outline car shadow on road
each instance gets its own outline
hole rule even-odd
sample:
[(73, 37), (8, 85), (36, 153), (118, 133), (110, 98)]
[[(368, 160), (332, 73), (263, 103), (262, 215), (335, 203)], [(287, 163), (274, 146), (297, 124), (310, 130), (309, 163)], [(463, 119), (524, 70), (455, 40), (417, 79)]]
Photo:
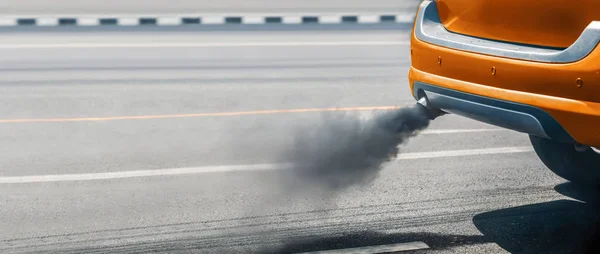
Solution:
[(561, 200), (515, 207), (477, 214), (473, 219), (474, 224), (485, 237), (510, 253), (600, 253), (600, 205), (600, 194), (599, 190), (579, 188), (571, 183), (566, 183), (554, 187), (557, 192), (577, 200)]

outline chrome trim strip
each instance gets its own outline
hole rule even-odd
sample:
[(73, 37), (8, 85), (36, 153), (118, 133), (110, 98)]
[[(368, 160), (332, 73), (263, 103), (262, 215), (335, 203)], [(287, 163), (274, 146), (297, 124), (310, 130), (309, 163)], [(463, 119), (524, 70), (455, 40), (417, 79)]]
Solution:
[(589, 24), (580, 36), (572, 45), (565, 49), (554, 49), (495, 41), (454, 33), (447, 30), (443, 25), (439, 17), (437, 6), (434, 0), (425, 0), (420, 4), (415, 27), (415, 34), (418, 39), (429, 43), (459, 50), (510, 58), (542, 62), (551, 63), (566, 63), (578, 61), (584, 58), (593, 51), (600, 42), (600, 21), (594, 21)]

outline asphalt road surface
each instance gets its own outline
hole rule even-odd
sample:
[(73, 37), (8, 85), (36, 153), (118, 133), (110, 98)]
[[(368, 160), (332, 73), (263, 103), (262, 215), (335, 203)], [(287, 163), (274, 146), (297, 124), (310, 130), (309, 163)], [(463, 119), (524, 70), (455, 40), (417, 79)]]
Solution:
[(420, 0), (372, 0), (368, 1), (354, 0), (229, 0), (194, 1), (190, 0), (107, 0), (103, 1), (93, 0), (55, 0), (51, 1), (43, 0), (5, 0), (0, 2), (0, 13), (7, 15), (54, 14), (109, 14), (144, 13), (243, 13), (266, 12), (306, 13), (315, 12), (382, 12), (415, 11)]
[(350, 31), (202, 32), (13, 33), (0, 35), (0, 242), (0, 252), (169, 252), (234, 253), (238, 252), (291, 253), (387, 244), (421, 242), (430, 248), (415, 252), (434, 253), (559, 253), (580, 250), (598, 223), (595, 193), (577, 188), (549, 172), (533, 153), (525, 135), (449, 115), (436, 119), (428, 130), (401, 147), (399, 159), (386, 165), (375, 182), (333, 194), (310, 189), (292, 193), (284, 191), (289, 172), (282, 168), (281, 154), (291, 149), (293, 128), (319, 123), (322, 112), (328, 108), (341, 108), (368, 118), (374, 108), (413, 105), (406, 79), (410, 64), (407, 31)]

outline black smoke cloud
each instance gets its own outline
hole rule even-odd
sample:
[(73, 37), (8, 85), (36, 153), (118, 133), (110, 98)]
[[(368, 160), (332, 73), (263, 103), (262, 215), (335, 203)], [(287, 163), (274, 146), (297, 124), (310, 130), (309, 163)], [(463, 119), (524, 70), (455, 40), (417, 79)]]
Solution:
[(286, 183), (288, 188), (302, 189), (317, 188), (330, 192), (340, 191), (352, 186), (358, 186), (370, 183), (377, 177), (384, 164), (394, 159), (398, 155), (400, 145), (429, 126), (430, 121), (427, 110), (423, 107), (417, 104), (413, 106), (377, 114), (373, 117), (366, 120), (360, 118), (358, 114), (342, 113), (332, 113), (324, 114), (321, 121), (303, 126), (295, 130), (294, 135), (293, 148), (283, 156), (285, 161), (291, 162), (293, 181)]

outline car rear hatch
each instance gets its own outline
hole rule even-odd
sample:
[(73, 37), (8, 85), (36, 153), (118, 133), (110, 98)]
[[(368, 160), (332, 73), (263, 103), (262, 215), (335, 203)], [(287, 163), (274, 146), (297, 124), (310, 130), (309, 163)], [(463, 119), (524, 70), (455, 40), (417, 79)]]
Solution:
[(566, 48), (575, 42), (587, 26), (594, 20), (600, 21), (600, 0), (580, 0), (576, 1), (570, 0), (436, 0), (440, 20), (445, 28), (452, 32), (477, 37), (501, 41), (557, 48)]

